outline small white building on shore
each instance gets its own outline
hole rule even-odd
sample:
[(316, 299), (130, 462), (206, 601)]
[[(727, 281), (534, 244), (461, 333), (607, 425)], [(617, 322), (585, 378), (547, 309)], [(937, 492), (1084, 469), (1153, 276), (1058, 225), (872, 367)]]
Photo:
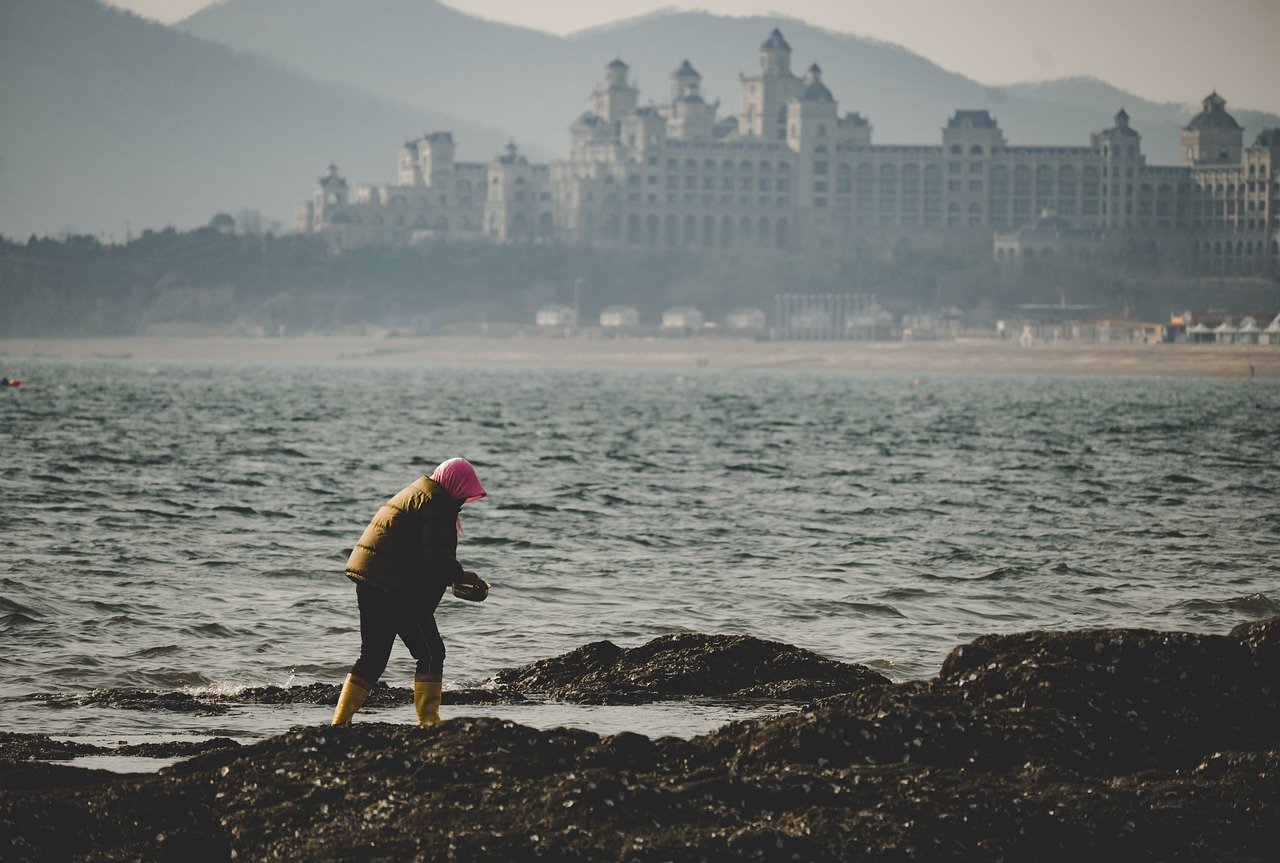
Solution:
[(700, 330), (703, 325), (704, 317), (701, 311), (691, 306), (678, 306), (667, 309), (662, 313), (661, 328), (669, 331), (678, 330), (689, 331)]
[(632, 306), (620, 305), (614, 305), (605, 308), (599, 315), (599, 325), (603, 328), (617, 329), (634, 328), (639, 325), (639, 311)]
[(548, 305), (537, 310), (535, 317), (535, 321), (538, 327), (573, 327), (577, 325), (577, 314), (573, 308), (563, 305)]

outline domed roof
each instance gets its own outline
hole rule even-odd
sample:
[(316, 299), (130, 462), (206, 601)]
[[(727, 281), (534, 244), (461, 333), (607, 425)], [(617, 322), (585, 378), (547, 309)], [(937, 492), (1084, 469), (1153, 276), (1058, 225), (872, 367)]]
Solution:
[(1201, 113), (1193, 117), (1186, 128), (1199, 130), (1203, 129), (1242, 130), (1242, 128), (1232, 116), (1225, 111), (1226, 100), (1217, 94), (1215, 90), (1202, 101), (1202, 109)]
[(608, 64), (606, 68), (611, 69), (621, 69), (625, 70), (630, 68), (627, 64), (619, 58), (616, 58)]
[(815, 62), (808, 69), (804, 79), (806, 85), (800, 96), (802, 102), (834, 102), (834, 98), (831, 92), (821, 81), (821, 69)]
[(806, 102), (834, 102), (834, 96), (826, 86), (820, 82), (815, 82), (806, 86), (801, 95), (801, 101)]

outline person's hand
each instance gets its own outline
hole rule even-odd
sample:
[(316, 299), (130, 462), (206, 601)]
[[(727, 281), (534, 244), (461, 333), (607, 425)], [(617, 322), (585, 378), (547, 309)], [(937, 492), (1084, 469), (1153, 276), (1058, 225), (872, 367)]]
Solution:
[(458, 581), (462, 584), (470, 584), (488, 590), (489, 585), (475, 573), (470, 571), (464, 571)]

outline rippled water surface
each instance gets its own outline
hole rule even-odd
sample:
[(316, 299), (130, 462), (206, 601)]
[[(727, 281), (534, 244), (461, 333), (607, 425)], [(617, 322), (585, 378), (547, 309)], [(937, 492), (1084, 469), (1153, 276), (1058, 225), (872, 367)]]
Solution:
[[(447, 456), (473, 459), (491, 496), (466, 508), (460, 558), (495, 584), (490, 600), (477, 606), (446, 597), (437, 615), (448, 648), (447, 685), (479, 684), (500, 668), (554, 655), (598, 638), (629, 645), (675, 631), (747, 633), (794, 643), (842, 660), (875, 663), (897, 678), (933, 675), (950, 648), (981, 633), (1057, 627), (1140, 626), (1218, 631), (1280, 610), (1280, 386), (1249, 381), (932, 377), (915, 387), (911, 377), (779, 372), (473, 369), (23, 362), (24, 389), (1, 392), (0, 640), (7, 658), (0, 729), (83, 735), (221, 733), (250, 737), (327, 717), (327, 708), (253, 707), (213, 717), (84, 707), (30, 697), (125, 685), (165, 690), (340, 680), (359, 647), (353, 587), (341, 574), (346, 553), (380, 503)], [(732, 716), (734, 711), (695, 706), (607, 709), (542, 706), (464, 709), (540, 724), (568, 722), (604, 730), (693, 733)], [(408, 686), (412, 661), (399, 645), (385, 680)], [(408, 706), (378, 718), (410, 721)]]

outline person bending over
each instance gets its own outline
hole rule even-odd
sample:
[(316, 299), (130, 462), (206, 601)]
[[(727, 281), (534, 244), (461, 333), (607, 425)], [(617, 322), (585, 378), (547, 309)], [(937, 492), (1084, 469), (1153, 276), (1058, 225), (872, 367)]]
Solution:
[(445, 650), (433, 614), (447, 586), (466, 583), (487, 592), (488, 585), (473, 572), (464, 571), (455, 556), (460, 529), (460, 508), (487, 495), (470, 462), (458, 457), (442, 462), (429, 477), (422, 477), (398, 493), (379, 509), (353, 549), (344, 573), (355, 582), (361, 633), (361, 652), (344, 683), (332, 721), (335, 726), (349, 722), (385, 670), (397, 634), (415, 659), (414, 702), (420, 726), (440, 723), (439, 711)]

